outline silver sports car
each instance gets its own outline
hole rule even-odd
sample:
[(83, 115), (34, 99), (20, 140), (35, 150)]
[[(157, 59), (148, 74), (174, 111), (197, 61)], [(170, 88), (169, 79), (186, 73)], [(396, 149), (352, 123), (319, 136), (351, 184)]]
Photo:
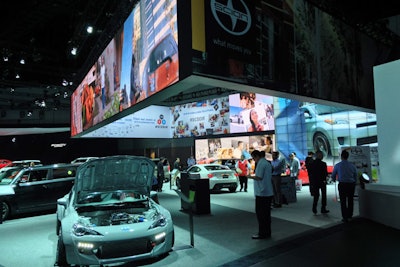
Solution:
[(82, 265), (100, 265), (121, 263), (166, 255), (172, 249), (174, 242), (174, 228), (170, 212), (161, 206), (150, 197), (151, 187), (153, 182), (155, 165), (151, 160), (145, 157), (133, 156), (112, 156), (92, 160), (83, 164), (78, 168), (75, 183), (70, 193), (57, 201), (57, 228), (58, 240), (56, 260), (57, 266)]

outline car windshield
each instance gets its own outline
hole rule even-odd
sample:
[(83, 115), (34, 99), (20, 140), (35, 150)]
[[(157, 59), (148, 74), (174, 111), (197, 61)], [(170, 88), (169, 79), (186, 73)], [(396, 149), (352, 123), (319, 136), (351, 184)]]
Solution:
[(230, 170), (229, 167), (222, 165), (209, 165), (205, 166), (205, 169), (208, 171), (225, 170)]
[(115, 156), (92, 160), (83, 164), (78, 168), (74, 190), (76, 190), (76, 204), (82, 204), (91, 203), (124, 200), (134, 201), (143, 199), (143, 196), (149, 195), (154, 175), (154, 163), (149, 159), (144, 157), (128, 156)]
[(153, 51), (149, 57), (150, 63), (150, 72), (154, 72), (158, 67), (168, 59), (172, 57), (176, 52), (177, 54), (177, 47), (175, 41), (172, 36), (169, 36), (160, 43)]
[(322, 115), (335, 113), (339, 112), (348, 111), (348, 109), (341, 108), (337, 107), (321, 105), (315, 105), (315, 110), (318, 115)]
[(96, 192), (92, 192), (82, 191), (78, 193), (76, 204), (79, 206), (83, 206), (102, 205), (106, 206), (113, 205), (120, 205), (126, 203), (135, 203), (137, 204), (142, 202), (146, 202), (148, 198), (147, 199), (146, 195), (136, 193), (135, 191), (129, 190), (118, 190), (114, 191)]
[(10, 184), (21, 169), (22, 168), (9, 168), (11, 169), (3, 170), (0, 173), (0, 184), (2, 185), (6, 185)]

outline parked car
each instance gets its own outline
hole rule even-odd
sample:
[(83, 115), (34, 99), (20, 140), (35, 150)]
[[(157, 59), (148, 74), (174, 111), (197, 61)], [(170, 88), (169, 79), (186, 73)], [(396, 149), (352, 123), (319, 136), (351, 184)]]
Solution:
[(70, 193), (58, 200), (57, 217), (57, 224), (58, 242), (56, 259), (58, 266), (80, 265), (101, 265), (118, 264), (143, 259), (156, 257), (168, 254), (174, 243), (174, 227), (170, 212), (164, 208), (151, 198), (150, 194), (155, 165), (149, 158), (136, 156), (110, 156), (89, 161), (81, 165), (78, 169), (75, 184)]
[(178, 47), (173, 35), (169, 34), (156, 45), (149, 54), (145, 69), (144, 76), (144, 82), (145, 90), (147, 90), (147, 95), (149, 96), (165, 88), (169, 85), (179, 80), (179, 68), (178, 51)]
[(0, 159), (0, 169), (7, 166), (8, 165), (13, 161), (6, 159)]
[(18, 214), (56, 209), (57, 203), (57, 199), (69, 192), (73, 184), (76, 171), (78, 166), (73, 164), (54, 164), (56, 165), (37, 166), (18, 169), (18, 167), (9, 173), (4, 172), (4, 177), (2, 177), (0, 184), (0, 199), (2, 203), (2, 216), (4, 220)]
[(19, 166), (23, 167), (36, 166), (41, 166), (43, 165), (41, 161), (39, 160), (15, 160), (17, 161), (13, 161), (6, 166), (11, 167)]
[(210, 190), (220, 190), (226, 188), (231, 192), (235, 192), (238, 186), (238, 175), (235, 170), (230, 169), (228, 166), (219, 164), (196, 164), (187, 169), (187, 172), (191, 175), (198, 175), (200, 179), (209, 179), (209, 184)]
[(355, 146), (377, 143), (377, 122), (375, 114), (358, 111), (352, 111), (341, 108), (311, 103), (299, 107), (304, 116), (307, 134), (307, 147), (310, 150), (315, 151), (319, 150), (323, 152), (325, 157), (329, 155), (334, 156), (339, 156), (340, 147)]
[[(166, 159), (163, 165), (164, 173), (164, 182), (169, 182), (171, 178), (171, 170), (169, 161)], [(157, 166), (160, 160), (160, 158), (152, 158), (151, 160), (155, 163), (156, 167), (154, 171), (154, 174), (156, 178), (158, 174), (158, 170)]]
[(72, 164), (81, 164), (86, 162), (90, 160), (96, 159), (99, 157), (79, 157), (71, 161)]

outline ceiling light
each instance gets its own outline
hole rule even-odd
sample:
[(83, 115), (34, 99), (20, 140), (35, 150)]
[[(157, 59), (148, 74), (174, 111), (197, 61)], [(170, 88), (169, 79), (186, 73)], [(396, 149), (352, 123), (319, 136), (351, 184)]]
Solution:
[(23, 58), (20, 60), (20, 64), (25, 64), (25, 60)]
[(4, 62), (8, 62), (9, 59), (8, 56), (3, 56), (3, 60)]
[(63, 86), (67, 86), (68, 84), (68, 82), (64, 79), (63, 78), (62, 84)]
[(18, 79), (20, 78), (20, 75), (18, 74), (16, 74), (15, 78)]
[(90, 34), (93, 33), (93, 27), (92, 26), (88, 26), (86, 30), (88, 31), (86, 32)]
[(33, 114), (33, 112), (32, 111), (28, 111), (27, 116), (27, 117), (31, 117)]
[(77, 53), (77, 47), (73, 47), (71, 50), (71, 54), (75, 56)]

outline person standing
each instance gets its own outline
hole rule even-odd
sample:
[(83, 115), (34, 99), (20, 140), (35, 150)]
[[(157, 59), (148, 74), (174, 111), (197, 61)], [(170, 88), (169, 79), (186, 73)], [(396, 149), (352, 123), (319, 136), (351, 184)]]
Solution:
[(187, 160), (187, 164), (188, 168), (196, 164), (196, 160), (194, 158), (192, 154)]
[(312, 180), (311, 175), (310, 168), (311, 170), (311, 165), (314, 160), (314, 152), (310, 151), (309, 151), (306, 158), (305, 159), (305, 164), (309, 180), (309, 187), (311, 195), (312, 197), (314, 190), (313, 189), (310, 181)]
[(284, 172), (285, 168), (285, 163), (283, 159), (280, 159), (278, 151), (273, 151), (272, 154), (272, 159), (273, 159), (271, 163), (272, 165), (272, 179), (274, 198), (273, 208), (278, 208), (282, 207), (282, 203), (281, 182), (281, 174)]
[(317, 206), (320, 194), (319, 194), (321, 190), (321, 214), (329, 213), (329, 210), (326, 209), (327, 204), (326, 185), (326, 180), (328, 175), (327, 166), (326, 162), (322, 161), (323, 157), (323, 153), (320, 151), (316, 151), (316, 159), (311, 162), (309, 166), (307, 166), (310, 179), (310, 186), (311, 194), (313, 197), (313, 202), (312, 211), (315, 215), (317, 212)]
[(250, 174), (251, 166), (247, 159), (245, 159), (244, 155), (241, 155), (241, 157), (239, 161), (237, 161), (235, 168), (240, 170), (239, 175), (240, 190), (241, 192), (244, 188), (244, 192), (247, 192), (248, 182), (248, 178), (246, 177)]
[(300, 167), (300, 162), (296, 156), (297, 155), (293, 152), (292, 152), (289, 157), (290, 159), (290, 166), (289, 164), (290, 170), (290, 177), (292, 177), (296, 179), (296, 180), (298, 179), (298, 175)]
[(344, 222), (348, 222), (348, 220), (352, 218), (353, 214), (354, 204), (354, 198), (355, 188), (357, 176), (357, 170), (354, 164), (348, 161), (349, 154), (347, 150), (343, 150), (341, 153), (341, 161), (334, 166), (332, 173), (332, 177), (333, 181), (338, 180), (339, 184), (338, 187), (341, 207), (342, 221)]
[(247, 177), (254, 180), (255, 209), (259, 227), (258, 233), (252, 236), (252, 239), (265, 239), (271, 237), (271, 201), (273, 196), (272, 181), (272, 165), (264, 158), (259, 150), (254, 150), (251, 154), (253, 158), (256, 163), (255, 176), (249, 176)]
[(158, 192), (162, 192), (163, 182), (165, 178), (164, 173), (164, 163), (165, 159), (164, 158), (160, 158), (160, 160), (157, 165), (157, 172), (158, 188)]

